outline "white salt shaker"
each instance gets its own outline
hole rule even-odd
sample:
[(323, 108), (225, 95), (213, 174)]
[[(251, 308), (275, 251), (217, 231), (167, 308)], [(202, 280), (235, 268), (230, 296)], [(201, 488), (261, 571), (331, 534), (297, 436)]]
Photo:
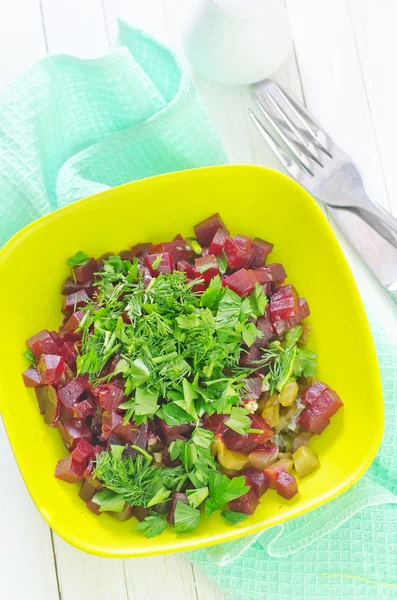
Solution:
[(228, 84), (242, 85), (260, 81), (275, 72), (291, 51), (292, 43), (287, 13), (283, 0), (197, 0), (197, 5), (185, 29), (183, 41), (185, 52), (193, 67), (200, 73), (215, 81)]

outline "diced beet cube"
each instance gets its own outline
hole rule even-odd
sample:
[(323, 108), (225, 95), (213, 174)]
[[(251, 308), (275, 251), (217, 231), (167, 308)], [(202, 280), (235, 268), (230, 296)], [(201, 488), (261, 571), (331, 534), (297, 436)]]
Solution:
[(134, 506), (133, 509), (133, 514), (137, 520), (141, 522), (142, 521), (150, 514), (150, 509), (146, 508), (143, 506)]
[(265, 316), (259, 317), (256, 322), (256, 327), (262, 332), (262, 337), (256, 339), (255, 344), (258, 348), (262, 348), (266, 347), (270, 340), (272, 340), (275, 336), (275, 332), (272, 323), (268, 319), (266, 314)]
[(287, 276), (284, 268), (282, 264), (277, 263), (273, 263), (254, 270), (254, 274), (258, 283), (263, 284), (270, 282), (280, 282), (284, 280)]
[(121, 250), (123, 251), (119, 252), (119, 255), (122, 260), (127, 260), (132, 262), (134, 258), (134, 254), (133, 253), (130, 249), (125, 249), (127, 250)]
[(138, 427), (134, 422), (129, 422), (125, 425), (119, 424), (115, 427), (114, 432), (124, 443), (129, 444), (134, 444), (138, 436)]
[(62, 342), (62, 341), (59, 334), (55, 331), (50, 331), (50, 334), (57, 346), (60, 346)]
[(78, 352), (76, 349), (75, 342), (69, 341), (65, 341), (61, 347), (60, 346), (59, 352), (62, 356), (67, 364), (71, 369), (75, 369)]
[(171, 256), (175, 266), (180, 261), (193, 259), (195, 255), (194, 251), (186, 247), (185, 241), (182, 239), (180, 239), (169, 242), (164, 242), (156, 245), (152, 247), (150, 253), (153, 254), (169, 253)]
[(317, 401), (323, 393), (328, 389), (327, 385), (319, 381), (315, 381), (302, 395), (302, 400), (307, 404), (311, 406), (316, 404)]
[[(85, 479), (89, 479), (92, 475), (94, 468), (94, 464), (92, 460), (93, 459), (89, 459), (87, 465), (83, 474), (83, 476)], [(96, 459), (96, 456), (95, 457)]]
[(117, 519), (118, 520), (123, 522), (128, 520), (134, 516), (133, 513), (133, 507), (132, 507), (126, 503), (123, 509), (120, 513), (117, 513), (112, 511), (108, 511), (108, 514)]
[(298, 315), (295, 317), (290, 319), (277, 321), (274, 324), (274, 329), (279, 337), (289, 330), (297, 325), (304, 319), (310, 315), (310, 310), (306, 300), (303, 298), (299, 298), (299, 308)]
[(87, 417), (95, 414), (96, 410), (94, 405), (91, 400), (86, 399), (73, 405), (71, 409), (72, 416), (77, 419), (83, 419)]
[(238, 295), (238, 296), (242, 297), (250, 295), (254, 290), (256, 282), (253, 276), (251, 271), (244, 268), (241, 269), (224, 278), (223, 281), (223, 285), (228, 287)]
[(146, 449), (147, 445), (148, 437), (148, 432), (149, 428), (148, 426), (148, 422), (142, 424), (138, 426), (138, 434), (134, 443), (137, 447), (138, 446), (143, 449)]
[(178, 271), (186, 273), (187, 277), (193, 279), (199, 276), (198, 275), (194, 266), (186, 261), (187, 260), (181, 260), (183, 261), (178, 261), (176, 269)]
[(177, 502), (181, 502), (185, 504), (188, 504), (188, 502), (186, 494), (181, 492), (174, 492), (172, 498), (170, 511), (168, 515), (168, 523), (170, 524), (174, 524), (175, 520), (175, 513)]
[[(265, 468), (264, 472), (268, 478), (269, 486), (272, 489), (276, 489), (277, 481), (279, 474), (283, 472), (288, 472), (286, 467), (282, 460), (274, 463)], [(286, 461), (289, 462), (292, 464), (292, 461)]]
[(228, 449), (245, 454), (249, 454), (259, 445), (265, 445), (274, 433), (268, 422), (259, 415), (254, 414), (248, 416), (251, 420), (251, 429), (260, 430), (260, 433), (249, 433), (245, 435), (242, 435), (230, 429), (223, 436), (223, 441)]
[(262, 393), (263, 378), (259, 376), (253, 376), (246, 379), (242, 390), (243, 398), (251, 400), (258, 400)]
[(71, 313), (76, 311), (76, 309), (85, 305), (86, 305), (89, 300), (89, 297), (84, 289), (80, 290), (80, 291), (67, 295), (64, 300), (62, 310), (67, 316)]
[(40, 375), (41, 381), (46, 384), (56, 385), (65, 369), (65, 362), (63, 357), (56, 355), (46, 354), (42, 354), (38, 363), (37, 368)]
[(245, 477), (246, 485), (249, 485), (251, 489), (256, 495), (259, 498), (268, 490), (269, 486), (269, 480), (267, 476), (264, 472), (253, 467), (249, 466), (244, 469), (241, 474)]
[(66, 457), (59, 460), (56, 467), (55, 473), (55, 477), (59, 479), (68, 483), (75, 483), (82, 479), (85, 467), (85, 463), (79, 463), (73, 459), (71, 455)]
[(48, 330), (43, 330), (30, 338), (26, 341), (27, 345), (34, 355), (36, 359), (39, 359), (42, 354), (52, 354), (56, 353), (58, 347), (56, 343)]
[(103, 513), (101, 513), (99, 505), (94, 502), (93, 499), (91, 499), (87, 502), (87, 506), (88, 510), (98, 516), (99, 516)]
[(97, 491), (97, 489), (91, 485), (88, 481), (84, 481), (80, 489), (79, 493), (79, 497), (85, 502), (87, 502), (92, 499), (95, 494)]
[[(149, 269), (151, 275), (156, 276), (160, 274), (172, 273), (174, 269), (172, 255), (168, 252), (164, 252), (160, 254), (149, 254), (144, 257), (144, 262), (145, 266)], [(153, 268), (153, 264), (156, 264), (159, 263), (156, 268)], [(160, 256), (160, 262), (157, 260)]]
[(218, 212), (198, 224), (194, 228), (195, 235), (197, 239), (201, 246), (209, 246), (215, 235), (218, 229), (222, 229), (228, 233), (229, 233)]
[(329, 423), (329, 419), (344, 405), (337, 393), (328, 386), (317, 380), (313, 385), (308, 388), (302, 395), (302, 400), (308, 407), (301, 414), (297, 420), (298, 424), (305, 429), (317, 434), (321, 433)]
[[(49, 403), (51, 407), (57, 407), (57, 394), (56, 390), (53, 386), (49, 385), (45, 385), (35, 389), (35, 391), (39, 407), (40, 414), (44, 415), (46, 410), (47, 403)], [(50, 418), (50, 415), (47, 417)]]
[(92, 434), (90, 430), (84, 421), (75, 420), (71, 420), (64, 423), (65, 424), (58, 423), (58, 427), (62, 438), (65, 444), (69, 449), (73, 450), (77, 445), (81, 439), (84, 439), (91, 443), (92, 438)]
[(252, 242), (253, 253), (253, 257), (250, 265), (253, 269), (261, 267), (265, 265), (266, 259), (268, 255), (273, 250), (273, 245), (269, 242), (265, 241), (260, 238), (254, 238)]
[(43, 384), (40, 375), (37, 370), (33, 367), (30, 367), (24, 371), (22, 375), (24, 383), (25, 386), (28, 387), (35, 388)]
[(213, 238), (209, 247), (209, 253), (217, 256), (221, 255), (225, 245), (225, 242), (228, 237), (228, 233), (224, 228), (219, 228), (216, 232)]
[(261, 433), (252, 433), (248, 434), (254, 440), (257, 445), (265, 445), (274, 434), (274, 431), (270, 425), (267, 420), (256, 414), (253, 414), (248, 416), (251, 420), (251, 429), (261, 430)]
[(131, 253), (132, 253), (134, 257), (136, 257), (140, 258), (148, 254), (149, 254), (150, 250), (151, 250), (152, 244), (151, 242), (147, 243), (139, 243), (131, 247)]
[(73, 267), (72, 269), (74, 276), (75, 282), (82, 283), (93, 277), (94, 273), (98, 272), (98, 266), (96, 260), (93, 258), (89, 258), (84, 264), (78, 265)]
[(229, 428), (227, 432), (223, 436), (223, 441), (226, 447), (230, 450), (244, 454), (249, 454), (258, 446), (257, 442), (253, 439), (252, 434), (248, 434), (242, 435), (233, 430)]
[(203, 281), (199, 281), (192, 286), (192, 291), (199, 294), (205, 291), (207, 287), (207, 283)]
[(285, 471), (281, 471), (277, 476), (276, 485), (276, 490), (277, 494), (288, 500), (290, 499), (298, 493), (298, 488), (296, 478), (291, 474)]
[(84, 316), (84, 312), (80, 311), (76, 311), (78, 312), (73, 313), (70, 317), (66, 322), (63, 328), (70, 331), (74, 331), (79, 327), (82, 320)]
[(245, 367), (257, 367), (256, 361), (260, 360), (262, 355), (260, 350), (254, 343), (250, 348), (242, 349), (240, 356), (239, 365)]
[(234, 512), (238, 512), (243, 513), (247, 515), (252, 515), (255, 511), (259, 503), (258, 497), (254, 491), (251, 489), (240, 497), (229, 502), (229, 509)]
[(296, 422), (303, 428), (316, 434), (321, 434), (324, 430), (330, 423), (330, 420), (317, 412), (315, 408), (305, 408), (302, 412)]
[(72, 277), (68, 277), (63, 284), (61, 290), (61, 294), (65, 296), (84, 290), (90, 298), (92, 297), (94, 292), (93, 279), (91, 278), (86, 281), (82, 283), (76, 282)]
[(269, 314), (272, 322), (274, 323), (278, 321), (292, 318), (297, 316), (299, 311), (299, 297), (295, 289), (291, 284), (280, 288), (277, 291), (270, 299)]
[(85, 461), (93, 455), (94, 449), (92, 445), (85, 439), (80, 439), (80, 440), (71, 454), (72, 458), (76, 461), (80, 463)]
[(102, 416), (102, 433), (105, 440), (107, 440), (112, 432), (114, 431), (116, 427), (122, 423), (122, 417), (113, 411), (105, 410)]
[(117, 410), (118, 406), (124, 402), (125, 402), (126, 398), (124, 395), (123, 390), (114, 383), (112, 381), (111, 383), (98, 386), (96, 395), (98, 396), (100, 406), (106, 410)]
[(250, 266), (253, 254), (252, 243), (252, 239), (246, 236), (238, 235), (230, 239), (228, 237), (225, 241), (224, 250), (228, 260), (228, 269), (237, 269)]
[(58, 394), (61, 401), (65, 407), (70, 408), (74, 405), (83, 393), (84, 392), (84, 388), (81, 382), (77, 379), (74, 379), (59, 391)]
[(206, 415), (204, 418), (204, 427), (209, 430), (213, 432), (214, 434), (218, 434), (222, 435), (229, 430), (229, 426), (225, 425), (225, 421), (229, 419), (231, 415), (225, 414), (220, 414), (214, 413), (210, 416)]
[(190, 434), (192, 430), (192, 426), (189, 424), (184, 424), (173, 426), (169, 426), (164, 420), (157, 418), (156, 421), (156, 426), (159, 436), (163, 443), (167, 444), (167, 446), (173, 441), (177, 439), (185, 439)]
[(195, 259), (195, 268), (197, 272), (199, 277), (205, 281), (210, 281), (214, 276), (219, 275), (219, 267), (217, 259), (214, 255), (209, 255), (205, 257), (200, 257)]

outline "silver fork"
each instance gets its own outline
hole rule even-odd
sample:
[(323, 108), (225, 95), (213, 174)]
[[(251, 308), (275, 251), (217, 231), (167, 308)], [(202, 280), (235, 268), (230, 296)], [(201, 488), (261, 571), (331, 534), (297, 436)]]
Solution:
[(390, 295), (397, 301), (397, 220), (369, 197), (366, 192), (361, 174), (349, 156), (338, 147), (320, 125), (304, 107), (278, 84), (271, 80), (265, 80), (254, 85), (253, 88), (261, 118), (249, 109), (249, 114), (260, 133), (289, 174), (317, 199), (325, 203), (328, 211), (336, 221), (346, 236)]

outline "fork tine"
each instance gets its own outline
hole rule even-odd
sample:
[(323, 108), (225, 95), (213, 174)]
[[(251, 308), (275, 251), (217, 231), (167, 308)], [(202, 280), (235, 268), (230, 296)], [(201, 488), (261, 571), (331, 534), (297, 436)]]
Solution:
[[(301, 131), (293, 122), (282, 108), (275, 98), (268, 92), (266, 92), (266, 96), (272, 105), (279, 115), (282, 122), (284, 122), (287, 126), (293, 133), (299, 141), (301, 145), (303, 151), (313, 160), (320, 166), (322, 165), (318, 157), (315, 153), (316, 152), (316, 148), (310, 140), (311, 139), (304, 136)], [(266, 110), (265, 109), (258, 99), (257, 101), (262, 111)]]
[(271, 149), (283, 166), (293, 177), (299, 181), (300, 177), (303, 173), (303, 171), (299, 164), (294, 161), (290, 157), (282, 148), (272, 135), (267, 131), (263, 125), (256, 116), (251, 109), (248, 109), (248, 112), (253, 122), (262, 136), (268, 144)]
[(329, 139), (327, 134), (322, 128), (319, 123), (317, 123), (307, 110), (298, 104), (294, 98), (277, 84), (273, 82), (275, 87), (290, 110), (300, 122), (310, 137), (311, 137), (314, 144), (331, 158), (333, 158), (329, 151), (320, 140), (318, 134), (311, 125), (311, 124), (315, 125), (320, 133), (327, 139)]
[(284, 132), (269, 112), (268, 113), (261, 103), (257, 99), (257, 103), (261, 111), (288, 148), (302, 167), (311, 175), (314, 175), (310, 164), (307, 160), (307, 156), (303, 154), (299, 148)]

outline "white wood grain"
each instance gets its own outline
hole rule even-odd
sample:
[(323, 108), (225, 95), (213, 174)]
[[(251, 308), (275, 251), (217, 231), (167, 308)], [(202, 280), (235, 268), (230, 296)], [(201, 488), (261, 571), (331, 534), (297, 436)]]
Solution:
[(25, 69), (37, 60), (46, 55), (46, 48), (41, 17), (40, 0), (13, 0), (11, 3), (0, 3), (0, 92), (18, 75)]
[(370, 0), (349, 0), (349, 7), (352, 30), (353, 30), (363, 79), (380, 158), (391, 209), (397, 215), (396, 147), (397, 139), (397, 72), (396, 68), (397, 46), (397, 39), (395, 31), (395, 25), (397, 21), (397, 3), (393, 0), (383, 0), (379, 2), (374, 2)]
[(74, 548), (59, 537), (54, 535), (55, 550), (58, 572), (59, 584), (62, 600), (114, 600), (130, 600), (135, 596), (128, 596), (123, 567), (123, 561), (119, 559), (105, 559), (84, 553)]
[[(0, 469), (3, 474), (3, 483), (0, 487), (0, 579), (2, 583), (2, 591), (1, 596), (18, 598), (29, 598), (33, 600), (55, 600), (59, 597), (50, 530), (36, 509), (28, 493), (18, 469), (1, 421), (0, 424)], [(46, 53), (39, 0), (33, 0), (27, 4), (25, 0), (16, 0), (6, 6), (0, 5), (0, 85), (0, 92), (19, 74)]]
[(109, 42), (104, 13), (101, 0), (45, 0), (41, 0), (44, 28), (48, 52), (52, 54), (74, 54), (82, 58), (90, 58), (106, 53), (109, 49)]
[(0, 488), (0, 572), (1, 590), (0, 597), (20, 599), (25, 598), (32, 600), (57, 600), (59, 597), (50, 530), (38, 512), (28, 493), (17, 466), (2, 423), (0, 421), (0, 471), (3, 475), (2, 484)]
[(348, 153), (353, 156), (364, 174), (369, 192), (383, 205), (389, 208), (389, 203), (369, 105), (350, 19), (347, 0), (320, 0), (287, 0), (295, 46), (307, 105), (326, 129), (344, 149)]

